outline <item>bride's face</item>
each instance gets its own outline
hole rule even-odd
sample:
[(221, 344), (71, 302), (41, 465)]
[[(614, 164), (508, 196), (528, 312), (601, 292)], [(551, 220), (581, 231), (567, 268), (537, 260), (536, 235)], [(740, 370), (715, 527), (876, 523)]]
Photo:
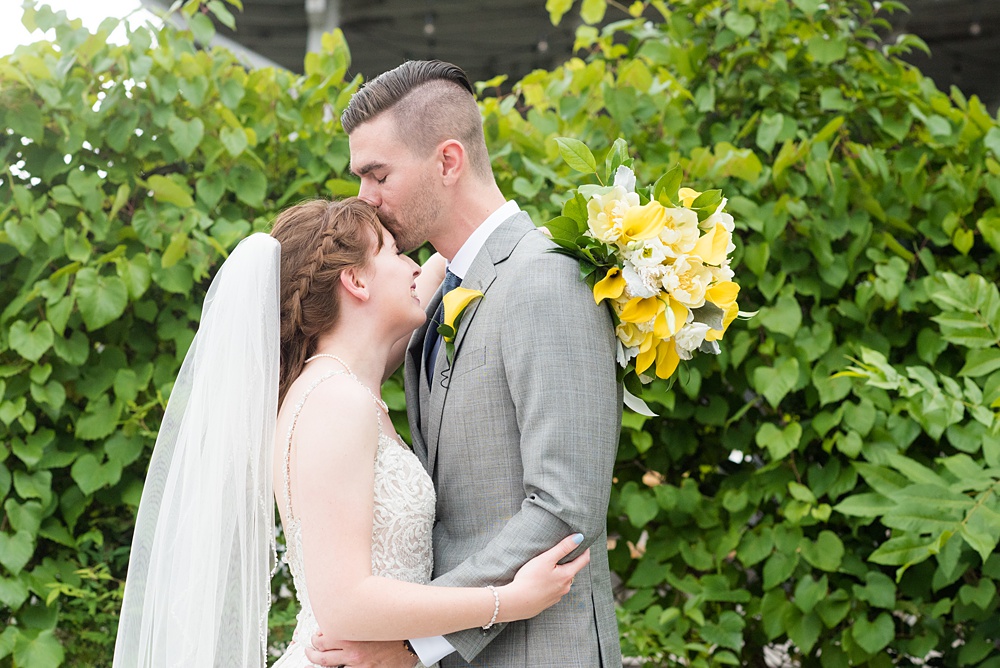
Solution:
[(392, 234), (383, 228), (383, 246), (373, 257), (368, 269), (372, 300), (377, 306), (379, 311), (392, 316), (392, 321), (401, 323), (409, 330), (416, 329), (425, 321), (426, 315), (416, 293), (415, 281), (421, 270), (419, 266), (399, 249)]

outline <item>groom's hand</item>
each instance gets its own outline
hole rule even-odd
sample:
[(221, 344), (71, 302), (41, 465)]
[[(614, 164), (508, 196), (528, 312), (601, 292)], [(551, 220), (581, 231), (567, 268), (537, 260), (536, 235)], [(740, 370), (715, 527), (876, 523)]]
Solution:
[(306, 647), (306, 656), (315, 666), (330, 667), (343, 666), (351, 668), (413, 668), (418, 660), (407, 651), (402, 641), (379, 641), (359, 642), (334, 640), (318, 632), (311, 638), (311, 646)]

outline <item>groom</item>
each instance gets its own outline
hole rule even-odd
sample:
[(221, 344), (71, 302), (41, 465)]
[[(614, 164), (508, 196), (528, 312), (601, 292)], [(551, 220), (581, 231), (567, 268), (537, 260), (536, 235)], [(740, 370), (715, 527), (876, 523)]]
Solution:
[[(622, 396), (616, 380), (614, 331), (608, 311), (595, 303), (574, 259), (550, 252), (554, 247), (515, 202), (505, 200), (493, 175), (472, 86), (461, 68), (438, 61), (411, 61), (372, 80), (354, 95), (341, 120), (350, 140), (351, 168), (361, 179), (360, 197), (374, 205), (401, 248), (413, 249), (428, 241), (449, 261), (446, 282), (484, 293), (466, 308), (450, 348), (437, 335), (443, 287), (427, 306), (428, 322), (413, 335), (405, 355), (406, 398), (414, 450), (433, 478), (438, 497), (434, 537), (434, 585), (479, 587), (509, 582), (519, 565), (577, 531), (586, 537), (580, 550), (592, 545), (591, 560), (562, 601), (531, 620), (460, 632), (433, 639), (410, 639), (425, 665), (509, 667), (621, 667), (621, 658), (606, 549), (606, 516), (620, 427)], [(415, 660), (402, 643), (348, 643), (316, 636), (317, 649), (308, 656), (319, 665), (412, 666)]]

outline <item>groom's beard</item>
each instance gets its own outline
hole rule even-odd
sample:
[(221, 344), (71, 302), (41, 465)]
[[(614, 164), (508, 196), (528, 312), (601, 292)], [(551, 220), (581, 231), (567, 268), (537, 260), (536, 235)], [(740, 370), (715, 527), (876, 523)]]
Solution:
[(431, 238), (431, 231), (442, 224), (442, 219), (445, 213), (441, 199), (433, 189), (432, 178), (429, 174), (421, 178), (421, 182), (413, 189), (414, 194), (407, 200), (398, 204), (390, 211), (383, 206), (378, 207), (378, 216), (383, 225), (392, 233), (398, 247), (408, 253), (422, 246)]

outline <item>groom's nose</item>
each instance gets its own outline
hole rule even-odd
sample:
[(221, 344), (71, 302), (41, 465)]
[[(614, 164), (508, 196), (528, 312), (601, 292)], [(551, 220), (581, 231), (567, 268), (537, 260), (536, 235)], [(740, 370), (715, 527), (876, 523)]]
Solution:
[(374, 187), (368, 184), (363, 180), (360, 186), (358, 198), (374, 207), (378, 208), (381, 202), (381, 200), (377, 193), (377, 188)]

